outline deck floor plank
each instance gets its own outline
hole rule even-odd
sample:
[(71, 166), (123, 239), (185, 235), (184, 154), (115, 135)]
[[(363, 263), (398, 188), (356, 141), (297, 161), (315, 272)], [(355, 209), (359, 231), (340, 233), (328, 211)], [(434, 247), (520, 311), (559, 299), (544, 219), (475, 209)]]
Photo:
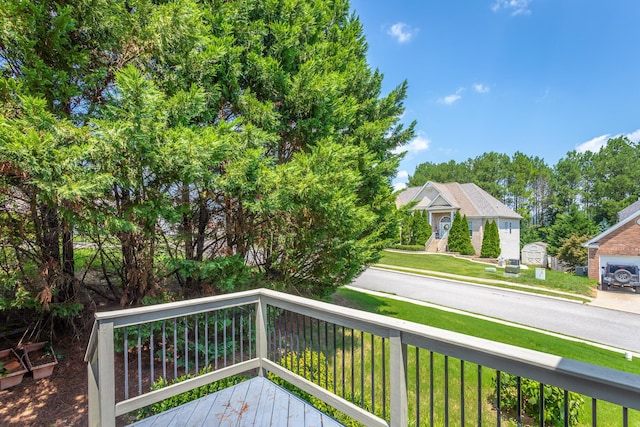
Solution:
[(140, 421), (130, 425), (130, 427), (198, 427), (202, 426), (257, 427), (339, 427), (343, 426), (333, 419), (274, 383), (262, 377), (257, 377), (252, 379)]

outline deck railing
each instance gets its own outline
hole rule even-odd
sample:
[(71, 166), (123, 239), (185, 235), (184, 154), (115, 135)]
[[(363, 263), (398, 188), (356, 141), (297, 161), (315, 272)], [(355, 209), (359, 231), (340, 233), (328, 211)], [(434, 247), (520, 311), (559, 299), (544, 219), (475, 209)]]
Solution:
[[(585, 410), (590, 412), (591, 425), (615, 423), (623, 426), (640, 424), (640, 376), (370, 313), (267, 290), (257, 290), (225, 295), (97, 314), (85, 358), (88, 363), (90, 425), (114, 426), (118, 417), (194, 388), (238, 374), (272, 375), (316, 397), (338, 412), (367, 426), (452, 425), (500, 425), (509, 417), (521, 426), (523, 422), (522, 406), (527, 398), (523, 383), (532, 380), (543, 398), (538, 401), (538, 419), (543, 421), (545, 412), (557, 410), (568, 426), (576, 400), (583, 399)], [(516, 409), (509, 413), (502, 408), (505, 373), (512, 374)], [(152, 391), (152, 384), (161, 377), (170, 382), (181, 377), (182, 381)], [(552, 388), (560, 388), (560, 402), (550, 399)]]

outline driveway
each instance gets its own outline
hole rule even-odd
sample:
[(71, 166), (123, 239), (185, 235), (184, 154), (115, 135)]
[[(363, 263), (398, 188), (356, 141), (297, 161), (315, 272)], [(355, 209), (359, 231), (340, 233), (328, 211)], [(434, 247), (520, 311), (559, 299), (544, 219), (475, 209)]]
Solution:
[(633, 313), (640, 314), (640, 293), (636, 293), (626, 289), (613, 289), (611, 287), (609, 291), (604, 291), (598, 290), (596, 298), (591, 302), (588, 305)]

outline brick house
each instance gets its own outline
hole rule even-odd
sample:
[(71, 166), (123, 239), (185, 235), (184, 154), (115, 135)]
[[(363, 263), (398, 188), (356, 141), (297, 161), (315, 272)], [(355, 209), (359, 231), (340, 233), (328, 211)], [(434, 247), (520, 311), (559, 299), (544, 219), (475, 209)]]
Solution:
[(429, 224), (433, 227), (433, 234), (427, 243), (425, 250), (432, 252), (441, 252), (446, 250), (449, 229), (456, 211), (467, 216), (472, 245), (478, 255), (480, 252), (486, 221), (495, 221), (498, 226), (500, 240), (501, 256), (507, 258), (520, 259), (520, 221), (522, 217), (501, 202), (473, 183), (438, 183), (429, 181), (421, 187), (409, 187), (399, 194), (396, 199), (396, 206), (399, 207), (409, 203), (415, 202), (414, 210), (427, 212)]
[(588, 276), (592, 279), (600, 279), (601, 269), (607, 264), (640, 265), (640, 199), (638, 201), (624, 209), (618, 213), (618, 223), (591, 239), (582, 246), (588, 247)]

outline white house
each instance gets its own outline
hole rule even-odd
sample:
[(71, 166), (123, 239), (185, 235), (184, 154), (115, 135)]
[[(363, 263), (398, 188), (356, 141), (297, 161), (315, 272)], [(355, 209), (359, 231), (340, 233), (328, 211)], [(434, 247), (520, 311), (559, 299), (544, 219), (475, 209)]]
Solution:
[(466, 215), (469, 222), (469, 229), (472, 244), (479, 255), (486, 221), (495, 221), (498, 226), (500, 239), (501, 257), (509, 259), (520, 259), (520, 221), (522, 217), (475, 184), (471, 183), (438, 183), (429, 181), (421, 187), (410, 187), (406, 189), (397, 196), (396, 203), (397, 207), (413, 202), (418, 202), (412, 209), (427, 212), (429, 221), (433, 229), (433, 235), (426, 246), (428, 251), (443, 251), (446, 246), (446, 241), (453, 217), (456, 211), (460, 211), (460, 215)]

